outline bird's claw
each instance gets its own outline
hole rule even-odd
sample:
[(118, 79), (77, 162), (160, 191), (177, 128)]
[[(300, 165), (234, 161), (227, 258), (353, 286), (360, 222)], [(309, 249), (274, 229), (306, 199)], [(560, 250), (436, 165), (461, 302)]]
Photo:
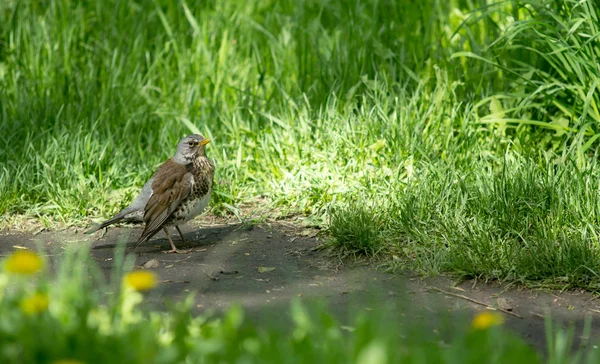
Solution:
[(163, 254), (169, 254), (173, 253), (180, 254), (187, 254), (191, 252), (193, 250), (191, 249), (184, 250), (178, 249), (170, 249), (172, 250), (162, 251)]

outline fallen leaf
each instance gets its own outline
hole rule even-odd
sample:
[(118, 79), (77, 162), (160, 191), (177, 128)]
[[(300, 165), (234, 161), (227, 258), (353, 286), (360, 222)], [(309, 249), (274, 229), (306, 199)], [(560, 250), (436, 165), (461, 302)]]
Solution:
[(150, 260), (144, 264), (143, 265), (142, 267), (146, 269), (151, 269), (158, 268), (160, 265), (159, 261), (156, 259), (152, 259)]
[(386, 140), (384, 139), (379, 139), (373, 144), (368, 147), (368, 148), (373, 150), (373, 151), (377, 152), (383, 148), (384, 148), (386, 144)]
[(501, 297), (500, 297), (496, 299), (498, 306), (502, 309), (506, 310), (507, 311), (512, 311), (512, 307), (510, 306), (505, 298)]
[(273, 267), (264, 267), (260, 266), (257, 268), (259, 273), (263, 273), (268, 272), (275, 270), (275, 268)]
[(238, 274), (238, 271), (236, 270), (230, 271), (220, 270), (220, 274), (230, 275), (234, 274)]
[(205, 272), (205, 273), (210, 279), (214, 281), (218, 281), (220, 279), (217, 277), (215, 277), (210, 274)]
[(301, 237), (302, 236), (309, 236), (314, 232), (310, 229), (305, 229), (300, 232)]
[(245, 241), (249, 239), (246, 237), (244, 238), (242, 238), (230, 241), (231, 246), (233, 246), (237, 244), (238, 243), (244, 242)]

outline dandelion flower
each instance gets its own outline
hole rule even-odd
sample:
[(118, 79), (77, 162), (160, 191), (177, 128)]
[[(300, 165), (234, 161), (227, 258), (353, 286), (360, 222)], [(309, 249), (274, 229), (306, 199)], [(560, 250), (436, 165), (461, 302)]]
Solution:
[(25, 298), (21, 302), (21, 308), (24, 313), (31, 315), (37, 314), (43, 312), (47, 310), (49, 305), (49, 300), (47, 294), (43, 293), (37, 293)]
[(489, 327), (502, 325), (504, 323), (504, 319), (502, 315), (496, 312), (481, 312), (475, 316), (472, 322), (472, 328), (479, 330), (484, 330), (489, 328)]
[(123, 280), (124, 285), (128, 287), (132, 288), (137, 291), (146, 291), (151, 289), (155, 287), (157, 283), (157, 278), (155, 273), (149, 271), (143, 270), (140, 270), (126, 273)]
[(43, 262), (41, 257), (36, 253), (32, 251), (28, 250), (20, 250), (15, 252), (7, 258), (5, 265), (5, 269), (9, 272), (14, 274), (27, 275), (31, 275), (41, 270), (43, 266)]

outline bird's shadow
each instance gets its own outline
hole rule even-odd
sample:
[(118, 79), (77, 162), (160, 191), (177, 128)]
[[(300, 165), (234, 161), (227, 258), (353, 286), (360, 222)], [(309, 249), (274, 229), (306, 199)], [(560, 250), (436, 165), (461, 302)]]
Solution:
[[(105, 235), (99, 238), (92, 243), (92, 250), (98, 250), (113, 249), (123, 244), (129, 250), (144, 252), (150, 252), (161, 251), (170, 249), (170, 244), (164, 233), (160, 232), (149, 240), (141, 244), (136, 248), (136, 242), (132, 240), (140, 234), (142, 229), (138, 226), (130, 227), (123, 227), (109, 227)], [(222, 237), (234, 232), (244, 227), (243, 223), (219, 225), (204, 227), (181, 227), (186, 242), (182, 242), (180, 236), (173, 227), (169, 229), (174, 243), (178, 249), (185, 250), (202, 248), (213, 245), (221, 240)]]

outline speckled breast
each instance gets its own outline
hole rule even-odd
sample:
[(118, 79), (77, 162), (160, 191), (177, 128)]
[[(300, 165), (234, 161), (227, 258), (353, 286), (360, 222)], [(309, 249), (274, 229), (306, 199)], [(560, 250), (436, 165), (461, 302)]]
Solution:
[(168, 220), (167, 225), (178, 225), (186, 222), (201, 214), (208, 204), (212, 193), (212, 189), (214, 173), (214, 166), (209, 159), (205, 158), (201, 160), (194, 161), (193, 170), (193, 180), (192, 189), (189, 196), (185, 199), (171, 215)]

